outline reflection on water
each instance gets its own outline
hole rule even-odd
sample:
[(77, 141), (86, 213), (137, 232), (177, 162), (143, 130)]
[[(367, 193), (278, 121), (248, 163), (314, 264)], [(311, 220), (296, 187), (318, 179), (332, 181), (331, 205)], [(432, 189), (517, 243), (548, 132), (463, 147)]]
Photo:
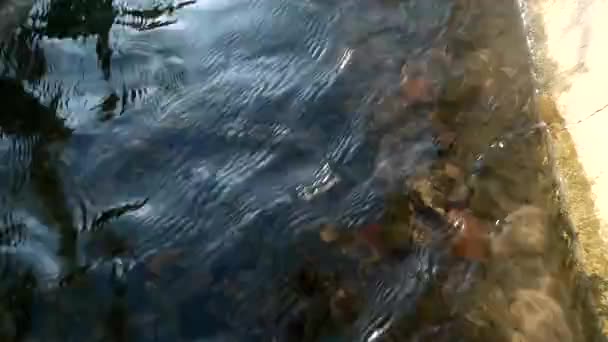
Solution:
[(35, 3), (29, 19), (2, 42), (0, 92), (4, 109), (0, 116), (0, 183), (0, 258), (3, 281), (0, 287), (0, 338), (9, 341), (323, 341), (587, 341), (598, 337), (584, 278), (574, 270), (568, 245), (569, 231), (559, 211), (542, 123), (537, 123), (525, 44), (514, 8), (487, 1), (350, 1), (328, 2), (275, 0), (174, 2), (41, 0)]

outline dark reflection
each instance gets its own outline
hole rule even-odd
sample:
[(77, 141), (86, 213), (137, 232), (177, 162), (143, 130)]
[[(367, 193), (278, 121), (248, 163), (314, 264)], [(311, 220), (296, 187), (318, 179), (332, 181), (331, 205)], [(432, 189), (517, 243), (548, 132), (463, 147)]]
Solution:
[[(35, 305), (39, 305), (38, 312), (44, 312), (44, 307), (53, 308), (48, 312), (55, 319), (42, 321), (34, 335), (45, 339), (55, 337), (61, 340), (74, 336), (70, 329), (70, 316), (80, 311), (78, 302), (87, 303), (77, 297), (70, 299), (70, 288), (78, 288), (87, 282), (89, 266), (78, 264), (78, 239), (81, 229), (99, 230), (108, 221), (141, 206), (146, 203), (128, 204), (104, 211), (89, 224), (86, 220), (79, 226), (75, 220), (73, 209), (66, 193), (66, 184), (55, 166), (55, 157), (51, 149), (71, 136), (73, 130), (66, 126), (58, 111), (63, 92), (45, 89), (54, 94), (46, 104), (42, 104), (34, 95), (25, 90), (23, 81), (29, 81), (36, 86), (47, 71), (47, 64), (39, 44), (39, 37), (60, 38), (97, 37), (96, 53), (105, 79), (110, 77), (110, 62), (112, 53), (109, 43), (109, 33), (113, 23), (127, 25), (138, 30), (147, 30), (173, 23), (157, 20), (160, 16), (186, 5), (158, 7), (148, 10), (135, 10), (114, 8), (111, 1), (91, 1), (85, 2), (53, 1), (47, 12), (42, 15), (38, 12), (33, 14), (34, 28), (22, 27), (0, 45), (4, 76), (0, 80), (0, 102), (4, 108), (0, 114), (0, 132), (3, 140), (11, 143), (11, 172), (14, 176), (9, 180), (10, 194), (19, 195), (26, 186), (30, 186), (43, 205), (43, 216), (47, 217), (45, 223), (56, 229), (60, 238), (57, 254), (65, 261), (62, 279), (58, 285), (67, 290), (51, 295), (63, 297), (64, 303), (50, 301), (34, 303), (34, 298), (41, 289), (37, 287), (37, 276), (35, 271), (23, 271), (23, 262), (10, 254), (3, 253), (0, 257), (3, 267), (1, 277), (3, 284), (0, 290), (0, 340), (10, 342), (26, 341), (32, 333), (32, 319)], [(128, 341), (128, 316), (125, 287), (112, 286), (114, 295), (106, 312), (101, 320), (91, 319), (92, 328), (99, 324), (99, 337), (101, 341)], [(0, 240), (5, 247), (17, 248), (28, 239), (28, 227), (18, 221), (13, 222), (10, 211), (5, 217)], [(107, 257), (121, 253), (116, 246), (125, 242), (120, 238), (108, 245)], [(102, 105), (104, 113), (113, 110), (118, 99), (110, 95)], [(102, 241), (110, 241), (114, 235), (109, 232), (101, 231), (106, 237)], [(89, 334), (83, 332), (85, 340), (91, 339)], [(96, 295), (91, 287), (88, 296)], [(4, 202), (10, 203), (11, 199), (2, 197)]]
[(61, 0), (57, 1), (50, 1), (47, 9), (34, 11), (31, 17), (34, 23), (32, 30), (35, 34), (50, 38), (69, 38), (76, 39), (81, 38), (96, 37), (96, 52), (99, 65), (106, 80), (111, 77), (111, 67), (112, 51), (110, 41), (110, 32), (113, 25), (121, 25), (128, 26), (140, 31), (150, 30), (175, 23), (175, 21), (159, 19), (163, 16), (171, 13), (185, 6), (195, 3), (195, 1), (186, 1), (177, 5), (157, 5), (149, 9), (133, 9), (126, 7), (121, 7), (112, 0)]
[(44, 141), (39, 144), (44, 145), (55, 140), (65, 139), (70, 136), (71, 129), (65, 126), (63, 119), (57, 115), (57, 102), (62, 94), (57, 94), (48, 107), (43, 105), (32, 95), (26, 92), (19, 81), (12, 79), (5, 78), (0, 80), (0, 101), (5, 108), (0, 115), (0, 132), (6, 135), (14, 137), (35, 137)]
[(148, 9), (138, 10), (126, 8), (122, 8), (120, 11), (120, 17), (116, 19), (116, 24), (128, 26), (140, 31), (145, 31), (173, 24), (177, 22), (176, 20), (167, 20), (165, 21), (157, 19), (163, 16), (169, 14), (186, 6), (196, 3), (196, 0), (182, 1), (176, 5), (158, 5)]
[(122, 286), (115, 286), (113, 290), (113, 295), (108, 309), (103, 320), (103, 331), (101, 341), (122, 342), (131, 341), (132, 339), (129, 333), (129, 316), (128, 305), (126, 297), (126, 289)]
[(39, 46), (37, 38), (27, 29), (22, 29), (12, 35), (8, 35), (7, 41), (0, 41), (0, 57), (5, 64), (2, 69), (3, 77), (10, 77), (9, 72), (14, 72), (13, 78), (23, 80), (34, 81), (40, 79), (47, 72), (47, 66), (43, 51)]
[(31, 178), (42, 200), (46, 205), (53, 220), (57, 222), (62, 232), (62, 255), (67, 256), (70, 260), (74, 260), (76, 230), (72, 225), (71, 209), (65, 207), (66, 201), (59, 178), (49, 161), (47, 147), (54, 142), (64, 140), (70, 136), (71, 130), (65, 126), (62, 118), (58, 117), (56, 109), (57, 100), (62, 94), (58, 94), (48, 107), (42, 105), (22, 88), (17, 81), (2, 79), (0, 83), (0, 101), (7, 106), (0, 117), (0, 132), (8, 136), (18, 145), (22, 145), (19, 149), (25, 149), (31, 161), (30, 165), (24, 165), (25, 169), (23, 172), (31, 171)]
[(59, 228), (61, 238), (59, 255), (66, 258), (71, 263), (75, 263), (77, 257), (76, 252), (76, 242), (78, 234), (78, 228), (74, 224), (74, 220), (71, 208), (68, 205), (69, 202), (66, 197), (63, 183), (56, 170), (52, 167), (46, 146), (42, 145), (36, 147), (33, 152), (31, 168), (33, 185), (37, 194), (45, 205), (45, 209), (50, 218), (53, 226)]
[[(0, 82), (0, 101), (9, 107), (0, 116), (0, 130), (3, 142), (9, 140), (12, 147), (20, 152), (10, 158), (19, 157), (21, 162), (10, 167), (18, 175), (9, 181), (11, 186), (10, 194), (18, 196), (26, 186), (31, 188), (37, 199), (41, 202), (46, 224), (56, 229), (59, 240), (57, 254), (63, 261), (60, 281), (56, 284), (65, 289), (50, 296), (59, 296), (68, 302), (62, 304), (67, 312), (53, 310), (56, 303), (42, 300), (34, 303), (34, 297), (45, 292), (47, 278), (42, 277), (43, 286), (38, 289), (38, 280), (41, 276), (34, 271), (29, 271), (27, 262), (10, 252), (2, 252), (0, 259), (3, 268), (0, 273), (3, 283), (0, 287), (0, 340), (10, 342), (26, 341), (32, 333), (32, 316), (36, 305), (39, 312), (49, 309), (54, 317), (53, 321), (64, 327), (55, 333), (44, 318), (37, 329), (43, 328), (44, 339), (54, 333), (59, 338), (67, 338), (72, 335), (66, 323), (84, 301), (77, 296), (71, 299), (70, 289), (84, 287), (89, 296), (95, 296), (94, 287), (87, 285), (90, 265), (80, 265), (77, 245), (80, 232), (85, 229), (100, 230), (105, 223), (125, 213), (141, 207), (145, 202), (124, 205), (106, 210), (92, 220), (89, 227), (85, 216), (83, 223), (75, 221), (73, 208), (66, 192), (66, 185), (54, 163), (56, 159), (52, 152), (53, 147), (70, 138), (72, 131), (57, 114), (57, 100), (61, 94), (53, 98), (48, 106), (43, 105), (23, 88), (19, 82), (3, 78)], [(129, 341), (126, 302), (126, 288), (118, 281), (112, 281), (113, 296), (104, 318), (99, 321), (92, 319), (92, 324), (100, 324), (101, 341)], [(0, 244), (5, 248), (14, 248), (18, 251), (22, 244), (28, 242), (30, 227), (14, 217), (9, 210), (0, 226)], [(100, 254), (108, 257), (121, 252), (115, 249), (124, 240), (118, 239), (108, 245), (109, 252)], [(33, 331), (34, 335), (39, 335), (42, 331)]]
[[(70, 260), (75, 260), (75, 242), (76, 229), (69, 222), (70, 211), (65, 206), (66, 200), (57, 186), (56, 173), (49, 162), (46, 150), (52, 143), (63, 141), (70, 137), (72, 130), (65, 126), (64, 120), (57, 115), (57, 104), (61, 94), (57, 94), (47, 106), (43, 105), (31, 94), (25, 91), (21, 83), (15, 79), (3, 77), (0, 80), (0, 102), (4, 108), (0, 114), (0, 143), (8, 146), (8, 152), (3, 159), (8, 162), (10, 176), (7, 180), (9, 188), (2, 191), (4, 217), (2, 222), (0, 243), (6, 250), (1, 251), (0, 260), (3, 266), (0, 290), (1, 303), (0, 314), (1, 320), (0, 339), (4, 341), (27, 341), (31, 332), (35, 297), (38, 293), (39, 272), (34, 270), (31, 261), (23, 260), (19, 256), (22, 245), (28, 244), (31, 238), (30, 227), (23, 221), (23, 217), (16, 217), (10, 209), (14, 207), (13, 198), (18, 198), (30, 183), (36, 184), (45, 207), (49, 208), (51, 217), (59, 222), (61, 241), (61, 255)], [(11, 60), (16, 61), (14, 67), (16, 79), (30, 79), (42, 76), (45, 66), (44, 58), (31, 39), (25, 38), (24, 34), (19, 34), (1, 48), (4, 53), (14, 53)]]
[(35, 294), (37, 290), (37, 284), (35, 276), (29, 272), (21, 272), (15, 273), (15, 270), (11, 270), (10, 279), (8, 274), (2, 273), (3, 284), (0, 288), (0, 340), (10, 342), (19, 342), (26, 341), (31, 331), (34, 312), (35, 298)]

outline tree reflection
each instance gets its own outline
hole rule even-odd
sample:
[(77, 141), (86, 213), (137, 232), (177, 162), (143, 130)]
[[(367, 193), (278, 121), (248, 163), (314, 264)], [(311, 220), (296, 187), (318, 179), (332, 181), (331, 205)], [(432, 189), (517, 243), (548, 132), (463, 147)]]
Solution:
[(6, 78), (10, 70), (15, 73), (14, 77), (18, 79), (26, 80), (30, 81), (40, 79), (46, 72), (47, 66), (43, 51), (37, 43), (37, 39), (28, 31), (23, 30), (16, 33), (5, 42), (0, 42), (0, 58), (5, 65), (2, 73)]
[(96, 52), (99, 65), (106, 80), (111, 77), (111, 62), (112, 50), (110, 46), (110, 32), (113, 25), (127, 26), (139, 31), (149, 30), (173, 24), (176, 20), (165, 20), (161, 17), (174, 13), (174, 11), (194, 3), (196, 1), (186, 1), (178, 4), (158, 5), (148, 9), (136, 9), (125, 6), (116, 6), (112, 0), (57, 0), (51, 2), (47, 9), (33, 11), (32, 20), (34, 24), (32, 29), (35, 34), (51, 38), (78, 38), (96, 36)]
[[(0, 77), (0, 100), (6, 108), (0, 115), (0, 143), (9, 147), (3, 158), (8, 163), (7, 168), (9, 172), (8, 187), (2, 191), (3, 209), (3, 219), (0, 225), (0, 244), (4, 248), (0, 256), (2, 267), (0, 274), (2, 282), (0, 286), (0, 341), (23, 341), (28, 337), (31, 326), (33, 299), (37, 288), (37, 280), (34, 273), (23, 269), (25, 265), (19, 259), (19, 253), (11, 253), (11, 249), (19, 250), (22, 244), (31, 238), (28, 225), (13, 214), (14, 203), (28, 184), (41, 184), (50, 178), (40, 174), (45, 172), (53, 168), (42, 151), (52, 142), (61, 140), (70, 136), (71, 130), (65, 126), (64, 121), (57, 114), (56, 107), (57, 101), (51, 101), (50, 106), (45, 106), (24, 90), (20, 81)], [(74, 226), (61, 226), (63, 230), (59, 233), (64, 256), (74, 261), (75, 232)], [(60, 204), (66, 203), (60, 192), (50, 189), (54, 195), (40, 195), (45, 206), (51, 209), (50, 203)], [(62, 211), (55, 208), (50, 210), (52, 217), (60, 218)], [(21, 66), (16, 69), (26, 72)]]
[(0, 340), (10, 342), (18, 342), (27, 340), (32, 324), (32, 312), (37, 284), (34, 276), (29, 271), (22, 274), (13, 274), (13, 281), (9, 282), (4, 281), (0, 291)]
[(25, 91), (21, 82), (26, 80), (35, 83), (46, 73), (47, 65), (44, 55), (37, 42), (40, 37), (53, 38), (73, 38), (96, 36), (96, 51), (100, 67), (106, 80), (110, 78), (111, 60), (112, 51), (109, 40), (111, 27), (116, 24), (126, 26), (142, 31), (169, 25), (176, 21), (161, 18), (195, 1), (189, 1), (178, 4), (156, 5), (146, 9), (134, 9), (127, 6), (114, 4), (112, 0), (57, 0), (48, 3), (33, 10), (31, 16), (32, 26), (23, 26), (5, 42), (0, 42), (0, 57), (3, 63), (0, 76), (0, 99), (7, 110), (0, 115), (0, 133), (11, 140), (16, 151), (14, 155), (21, 159), (31, 161), (24, 164), (18, 173), (29, 173), (36, 192), (47, 205), (49, 215), (60, 228), (62, 235), (61, 252), (70, 259), (75, 258), (75, 238), (76, 230), (71, 221), (72, 217), (70, 209), (67, 205), (61, 178), (57, 171), (53, 168), (47, 148), (49, 144), (69, 137), (71, 132), (57, 112), (61, 91), (57, 92), (46, 107), (31, 94)]
[(69, 135), (71, 130), (65, 126), (64, 120), (57, 115), (56, 109), (59, 94), (55, 94), (55, 99), (51, 101), (50, 106), (44, 106), (30, 94), (26, 92), (18, 81), (10, 79), (0, 79), (0, 99), (5, 109), (0, 117), (0, 131), (5, 135), (24, 137), (38, 136), (43, 137), (47, 140), (52, 140), (56, 138), (65, 138)]
[[(10, 218), (13, 198), (28, 187), (43, 206), (43, 215), (49, 226), (56, 227), (59, 238), (59, 255), (67, 261), (68, 275), (61, 285), (71, 287), (75, 273), (81, 275), (82, 267), (78, 265), (77, 244), (79, 230), (87, 227), (79, 227), (74, 221), (73, 209), (69, 205), (66, 183), (54, 162), (50, 146), (69, 138), (72, 132), (57, 111), (63, 94), (60, 89), (51, 90), (52, 94), (50, 102), (43, 103), (24, 88), (24, 81), (34, 86), (41, 81), (48, 70), (47, 63), (39, 43), (41, 38), (95, 38), (97, 59), (105, 81), (110, 79), (112, 50), (110, 46), (110, 31), (113, 25), (120, 25), (143, 31), (170, 25), (176, 21), (164, 17), (194, 1), (174, 5), (159, 5), (146, 9), (137, 9), (115, 5), (111, 0), (56, 0), (32, 11), (31, 25), (24, 25), (17, 30), (5, 41), (0, 43), (0, 100), (6, 109), (0, 115), (0, 143), (9, 147), (3, 158), (9, 160), (10, 177), (7, 181), (11, 188), (2, 191), (2, 203), (9, 205), (2, 214)], [(19, 261), (7, 254), (1, 254), (0, 263), (4, 266), (0, 272), (0, 341), (22, 341), (30, 338), (35, 294), (38, 290), (36, 274), (19, 270)], [(114, 341), (126, 340), (127, 314), (125, 303), (125, 293), (117, 293), (106, 316), (102, 318), (106, 339)], [(1, 245), (18, 248), (27, 237), (28, 226), (17, 222), (6, 227), (1, 227)], [(56, 318), (59, 325), (66, 327), (62, 313), (57, 312)], [(80, 307), (66, 296), (67, 301), (64, 305)], [(99, 225), (108, 214), (95, 221)]]

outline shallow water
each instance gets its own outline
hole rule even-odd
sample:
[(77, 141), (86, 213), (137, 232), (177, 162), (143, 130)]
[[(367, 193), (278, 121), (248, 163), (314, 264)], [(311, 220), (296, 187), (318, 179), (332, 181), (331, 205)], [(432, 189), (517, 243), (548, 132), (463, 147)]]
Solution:
[(488, 340), (561, 341), (593, 340), (595, 325), (583, 276), (573, 268), (567, 243), (569, 231), (560, 213), (543, 124), (536, 117), (528, 56), (514, 5), (495, 6), (489, 1), (350, 1), (330, 2), (270, 0), (169, 3), (60, 0), (35, 3), (30, 16), (3, 45), (0, 56), (2, 110), (0, 150), (1, 167), (3, 301), (0, 322), (3, 339), (19, 341), (429, 341)]

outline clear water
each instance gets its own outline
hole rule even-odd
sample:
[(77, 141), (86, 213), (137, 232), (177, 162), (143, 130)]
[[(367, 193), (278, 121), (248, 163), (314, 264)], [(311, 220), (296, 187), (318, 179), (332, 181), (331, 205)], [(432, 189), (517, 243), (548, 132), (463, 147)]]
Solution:
[(529, 60), (515, 5), (481, 0), (376, 1), (208, 0), (186, 2), (39, 0), (4, 42), (0, 53), (0, 131), (1, 270), (0, 335), (6, 341), (583, 341), (598, 339), (584, 275), (575, 272), (567, 243), (569, 230), (560, 213), (543, 124), (536, 117)]

